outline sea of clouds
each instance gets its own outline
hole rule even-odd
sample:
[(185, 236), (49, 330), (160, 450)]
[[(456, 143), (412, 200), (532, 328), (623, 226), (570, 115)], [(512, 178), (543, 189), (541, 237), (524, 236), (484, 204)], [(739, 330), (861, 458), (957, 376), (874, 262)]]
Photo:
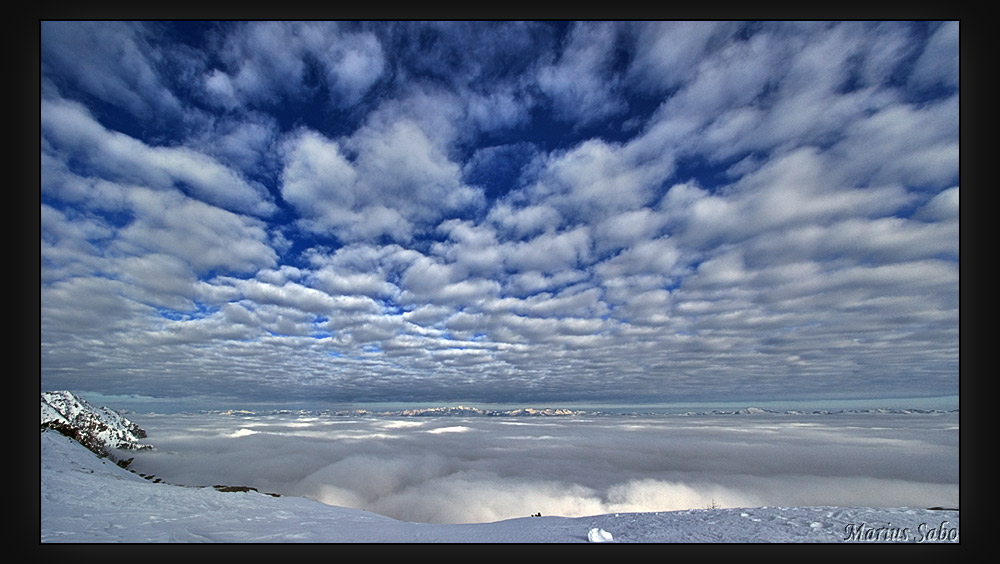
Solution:
[(129, 415), (147, 430), (156, 450), (136, 453), (131, 468), (177, 485), (249, 485), (264, 492), (311, 497), (328, 504), (368, 510), (406, 521), (441, 523), (485, 522), (537, 514), (575, 516), (622, 512), (683, 510), (688, 508), (830, 505), (880, 507), (959, 507), (959, 414), (951, 413), (881, 413), (629, 416), (583, 417), (376, 417), (277, 415), (238, 416), (214, 414)]

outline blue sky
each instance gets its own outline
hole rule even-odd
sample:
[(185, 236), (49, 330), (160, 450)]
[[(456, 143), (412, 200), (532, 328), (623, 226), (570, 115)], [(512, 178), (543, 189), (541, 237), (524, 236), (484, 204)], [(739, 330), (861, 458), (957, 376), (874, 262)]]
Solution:
[(798, 400), (958, 395), (959, 372), (959, 31), (957, 22), (65, 22), (40, 23), (41, 388), (224, 402), (465, 402), (535, 404)]

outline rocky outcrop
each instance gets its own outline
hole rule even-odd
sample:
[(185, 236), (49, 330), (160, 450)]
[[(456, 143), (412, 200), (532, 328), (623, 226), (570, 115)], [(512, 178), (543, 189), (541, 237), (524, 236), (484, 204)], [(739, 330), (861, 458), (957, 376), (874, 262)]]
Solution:
[(106, 407), (95, 407), (69, 391), (41, 392), (41, 428), (54, 430), (74, 439), (93, 452), (103, 457), (109, 457), (121, 466), (126, 466), (132, 459), (124, 460), (112, 454), (114, 450), (134, 450), (151, 449), (152, 445), (142, 444), (140, 440), (146, 438), (146, 432), (121, 414)]

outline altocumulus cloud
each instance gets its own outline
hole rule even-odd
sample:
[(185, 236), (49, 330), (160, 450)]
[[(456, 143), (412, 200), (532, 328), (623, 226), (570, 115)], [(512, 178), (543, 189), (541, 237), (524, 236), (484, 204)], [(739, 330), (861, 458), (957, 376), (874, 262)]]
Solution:
[(959, 161), (958, 22), (41, 22), (41, 381), (43, 388), (226, 401), (351, 401), (642, 402), (700, 399), (944, 396), (958, 393)]

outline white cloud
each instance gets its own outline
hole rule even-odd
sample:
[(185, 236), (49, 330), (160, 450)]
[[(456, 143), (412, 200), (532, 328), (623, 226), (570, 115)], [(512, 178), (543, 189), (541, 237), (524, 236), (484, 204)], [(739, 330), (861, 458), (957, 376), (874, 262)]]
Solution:
[(838, 172), (845, 178), (861, 183), (883, 184), (896, 182), (920, 188), (945, 185), (957, 179), (959, 170), (958, 99), (957, 94), (940, 102), (920, 106), (899, 104), (887, 106), (869, 117), (854, 121), (845, 131), (845, 137), (832, 151), (843, 164), (838, 163)]
[(230, 77), (225, 73), (217, 69), (213, 69), (204, 79), (204, 87), (211, 100), (215, 103), (221, 106), (231, 109), (239, 105), (236, 90)]
[(194, 309), (193, 299), (197, 296), (196, 275), (189, 265), (178, 257), (161, 253), (152, 253), (139, 256), (124, 257), (114, 263), (114, 268), (118, 271), (113, 273), (129, 285), (128, 296), (138, 302), (154, 306), (186, 311)]
[[(297, 95), (301, 87), (306, 65), (302, 58), (304, 47), (295, 26), (287, 22), (251, 22), (241, 26), (226, 36), (226, 43), (219, 53), (231, 69), (228, 78), (229, 86), (222, 88), (223, 92), (235, 91), (243, 99), (254, 102), (275, 102), (282, 94)], [(212, 81), (206, 85), (211, 86), (214, 92), (219, 92), (218, 84), (222, 83), (218, 70), (212, 70), (208, 78)]]
[(183, 120), (185, 108), (163, 79), (162, 70), (157, 67), (162, 61), (162, 53), (151, 37), (140, 25), (130, 22), (76, 21), (42, 21), (40, 25), (40, 48), (44, 58), (44, 66), (49, 70), (70, 78), (89, 93), (106, 102), (126, 109), (135, 117), (145, 120), (166, 118)]
[(180, 187), (191, 191), (192, 195), (212, 204), (243, 212), (266, 216), (277, 209), (263, 188), (249, 183), (237, 172), (222, 165), (208, 156), (184, 147), (152, 147), (134, 138), (105, 128), (80, 104), (63, 100), (42, 100), (41, 104), (41, 125), (43, 137), (54, 145), (58, 159), (83, 161), (93, 171), (109, 179), (127, 183), (132, 182), (144, 183), (160, 189)]
[[(689, 80), (673, 82), (682, 85), (681, 89), (666, 102), (662, 111), (674, 114), (687, 114), (703, 120), (711, 120), (722, 112), (752, 106), (758, 100), (780, 75), (785, 54), (771, 35), (764, 33), (755, 35), (746, 41), (726, 43), (724, 47), (714, 47), (710, 56), (701, 58), (702, 52), (713, 40), (713, 35), (722, 32), (729, 33), (725, 25), (706, 22), (700, 26), (692, 26), (679, 34), (683, 37), (686, 33), (695, 36), (685, 40), (695, 42), (695, 45), (680, 45), (671, 50), (664, 45), (664, 56), (669, 58), (670, 54), (680, 58), (699, 57), (680, 67), (673, 63), (669, 72), (662, 72), (657, 78), (671, 83), (670, 75), (691, 75)], [(660, 38), (660, 42), (671, 42), (675, 33), (671, 30), (667, 30)], [(695, 53), (684, 55), (685, 47), (695, 49)]]
[(385, 68), (385, 54), (377, 37), (370, 33), (344, 34), (333, 41), (329, 39), (331, 35), (327, 30), (317, 30), (316, 37), (325, 43), (314, 47), (326, 72), (327, 85), (335, 94), (334, 103), (342, 100), (344, 104), (351, 105), (357, 103), (372, 87), (381, 76)]
[[(428, 226), (452, 213), (482, 205), (482, 192), (461, 183), (460, 168), (447, 157), (412, 120), (403, 121), (363, 128), (342, 145), (315, 132), (303, 131), (285, 143), (285, 165), (282, 177), (282, 194), (307, 221), (306, 225), (313, 230), (330, 232), (347, 241), (365, 240), (388, 235), (399, 241), (408, 241), (417, 229)], [(349, 159), (347, 152), (358, 156)]]
[(203, 152), (248, 174), (267, 172), (275, 166), (276, 159), (274, 146), (279, 136), (278, 126), (273, 118), (255, 113), (241, 115), (238, 119), (218, 119), (192, 142)]
[(360, 179), (364, 190), (385, 201), (398, 198), (409, 205), (401, 213), (420, 221), (436, 221), (445, 212), (479, 205), (481, 196), (479, 192), (461, 183), (460, 167), (448, 158), (447, 154), (432, 142), (432, 138), (412, 120), (405, 119), (399, 121), (362, 129), (352, 138), (350, 148), (358, 153), (357, 165), (363, 173)]
[(326, 503), (363, 509), (410, 521), (447, 523), (492, 521), (536, 514), (574, 516), (599, 514), (774, 505), (856, 505), (928, 507), (958, 503), (957, 427), (954, 416), (842, 414), (830, 416), (695, 416), (547, 419), (482, 418), (457, 424), (446, 419), (425, 418), (405, 423), (380, 417), (303, 419), (285, 417), (253, 418), (218, 416), (159, 416), (137, 421), (149, 430), (159, 449), (137, 453), (131, 467), (179, 484), (247, 484), (264, 491), (312, 497)]
[(359, 204), (355, 201), (353, 186), (357, 178), (357, 173), (342, 151), (340, 144), (312, 131), (302, 131), (292, 138), (285, 141), (284, 148), (284, 168), (282, 174), (281, 194), (284, 199), (298, 209), (305, 218), (325, 224), (339, 225), (345, 221), (344, 214)]
[(592, 254), (592, 240), (588, 227), (579, 227), (574, 229), (560, 232), (546, 232), (529, 240), (509, 244), (506, 250), (508, 265), (520, 271), (535, 271), (547, 274), (574, 268), (589, 261)]
[(636, 30), (636, 55), (629, 71), (632, 79), (638, 82), (647, 89), (668, 90), (692, 78), (701, 60), (723, 39), (735, 32), (734, 23), (706, 22), (650, 22), (639, 25)]
[(670, 157), (653, 159), (646, 153), (647, 147), (641, 142), (620, 146), (592, 138), (567, 151), (550, 155), (539, 172), (536, 181), (524, 189), (523, 194), (538, 209), (553, 208), (571, 223), (581, 222), (594, 223), (614, 214), (637, 209), (649, 204), (657, 194), (659, 187), (673, 171), (673, 161)]
[(696, 283), (700, 286), (743, 287), (751, 275), (746, 269), (741, 252), (733, 251), (715, 257), (700, 264), (697, 271)]
[(128, 254), (138, 254), (148, 252), (160, 252), (177, 256), (199, 272), (218, 269), (240, 272), (254, 271), (259, 268), (273, 266), (277, 260), (276, 254), (266, 243), (267, 233), (263, 222), (235, 214), (171, 192), (135, 188), (125, 195), (136, 219), (120, 230), (113, 246), (116, 250)]
[(327, 266), (319, 269), (311, 274), (311, 284), (333, 295), (356, 295), (383, 298), (392, 296), (398, 293), (398, 288), (390, 282), (386, 281), (380, 273), (370, 272), (345, 272), (334, 266)]
[(510, 296), (521, 297), (557, 289), (580, 282), (591, 276), (586, 270), (579, 269), (565, 269), (554, 273), (548, 274), (533, 270), (518, 272), (509, 276), (504, 282), (504, 293)]
[(513, 238), (518, 239), (523, 237), (536, 235), (551, 228), (557, 228), (562, 224), (563, 219), (560, 213), (549, 205), (531, 205), (523, 207), (514, 207), (499, 201), (490, 209), (489, 218), (492, 222), (510, 231)]
[(946, 222), (957, 221), (959, 217), (959, 187), (955, 186), (942, 191), (936, 195), (918, 211), (916, 216), (922, 220), (931, 221), (944, 221)]
[(228, 109), (245, 106), (264, 107), (280, 103), (284, 96), (300, 103), (314, 95), (319, 86), (311, 76), (315, 68), (329, 94), (329, 102), (337, 107), (351, 106), (360, 102), (382, 76), (386, 66), (385, 55), (380, 40), (370, 32), (353, 32), (336, 22), (248, 22), (235, 25), (226, 35), (219, 53), (225, 68), (207, 70), (203, 77), (203, 87), (214, 102)]
[(810, 148), (804, 148), (776, 158), (753, 173), (745, 176), (733, 186), (740, 192), (732, 199), (739, 208), (736, 215), (741, 218), (739, 229), (745, 232), (777, 228), (812, 222), (823, 224), (832, 220), (855, 216), (873, 216), (894, 212), (910, 202), (910, 196), (898, 185), (878, 186), (867, 188), (857, 188), (845, 183), (836, 168), (840, 163), (829, 155)]
[(697, 251), (725, 242), (729, 233), (744, 228), (737, 204), (722, 196), (714, 195), (692, 183), (672, 185), (658, 205), (668, 219), (668, 225), (670, 233), (684, 243), (685, 247), (693, 251)]
[(594, 270), (602, 276), (611, 277), (616, 277), (638, 275), (661, 275), (667, 277), (679, 274), (679, 268), (684, 266), (681, 262), (683, 251), (669, 236), (653, 239), (644, 239), (629, 247), (613, 257), (597, 265)]
[(467, 111), (469, 120), (476, 125), (477, 129), (485, 132), (500, 131), (528, 123), (530, 116), (530, 108), (533, 104), (532, 100), (525, 101), (526, 94), (516, 91), (511, 85), (483, 94), (474, 93), (467, 95), (468, 105)]
[(235, 281), (235, 285), (246, 298), (257, 304), (270, 304), (289, 308), (318, 315), (327, 315), (332, 312), (337, 302), (334, 298), (318, 290), (292, 282), (286, 282), (280, 286), (261, 282), (255, 280)]
[[(888, 81), (906, 75), (906, 62), (914, 50), (913, 29), (898, 22), (877, 23), (867, 22), (750, 25), (747, 40), (727, 41), (739, 24), (705, 24), (686, 27), (678, 36), (700, 32), (690, 51), (701, 56), (684, 68), (684, 82), (676, 82), (677, 91), (664, 101), (643, 133), (643, 143), (670, 152), (698, 150), (713, 159), (727, 159), (752, 151), (788, 150), (805, 145), (824, 146), (838, 141), (870, 116), (903, 101), (905, 96)], [(868, 141), (869, 154), (861, 147), (857, 156), (873, 154), (872, 161), (891, 164), (899, 159), (880, 155), (880, 144)], [(639, 50), (631, 70), (635, 72), (655, 67), (648, 51)], [(948, 125), (920, 130), (924, 139), (937, 130), (943, 138), (952, 136)], [(670, 42), (671, 33), (661, 33), (659, 41)], [(641, 49), (650, 49), (656, 42), (643, 42)], [(870, 135), (857, 138), (857, 142), (871, 139)], [(685, 49), (674, 50), (678, 57)], [(672, 76), (664, 71), (659, 76)]]
[(959, 84), (959, 21), (947, 21), (938, 25), (915, 65), (911, 80), (920, 86), (932, 86), (939, 84), (957, 88)]
[(572, 26), (565, 47), (553, 64), (542, 67), (538, 72), (538, 83), (543, 92), (552, 98), (555, 114), (563, 119), (580, 125), (584, 125), (622, 113), (628, 106), (615, 86), (621, 79), (613, 74), (613, 60), (618, 33), (614, 23), (596, 23), (580, 23)]
[(102, 243), (110, 239), (114, 233), (114, 229), (96, 217), (74, 215), (70, 217), (65, 213), (43, 203), (40, 212), (41, 249), (42, 265), (41, 276), (43, 283), (67, 277), (93, 274), (100, 271), (103, 265), (99, 250)]
[(650, 208), (645, 207), (637, 210), (627, 211), (615, 216), (609, 217), (595, 226), (594, 231), (596, 248), (599, 253), (608, 250), (630, 247), (635, 244), (655, 238), (663, 228), (667, 221), (666, 217)]
[[(106, 339), (111, 340), (117, 331), (137, 332), (144, 328), (144, 320), (149, 308), (124, 297), (130, 289), (126, 283), (95, 276), (78, 276), (46, 285), (42, 288), (40, 296), (41, 305), (40, 318), (42, 328), (42, 357), (58, 362), (59, 356), (76, 354), (90, 358), (85, 362), (69, 366), (69, 370), (76, 370), (98, 359), (99, 352), (96, 346)], [(74, 346), (77, 339), (92, 339), (91, 346), (82, 348)], [(60, 347), (52, 347), (51, 343), (59, 343)], [(81, 309), (80, 304), (87, 304)]]
[(462, 279), (456, 275), (456, 268), (427, 257), (419, 257), (404, 273), (400, 283), (405, 292), (399, 297), (402, 303), (415, 305), (424, 304), (449, 304), (457, 306), (465, 305), (473, 307), (497, 294), (499, 290), (499, 284), (495, 281), (478, 278)]
[(794, 228), (784, 232), (763, 235), (751, 242), (749, 248), (755, 259), (763, 262), (809, 260), (851, 260), (861, 262), (876, 260), (882, 263), (889, 263), (919, 259), (958, 256), (959, 236), (957, 223), (926, 223), (898, 218), (882, 218), (870, 220), (859, 218), (851, 218), (832, 223), (828, 226), (812, 225)]

